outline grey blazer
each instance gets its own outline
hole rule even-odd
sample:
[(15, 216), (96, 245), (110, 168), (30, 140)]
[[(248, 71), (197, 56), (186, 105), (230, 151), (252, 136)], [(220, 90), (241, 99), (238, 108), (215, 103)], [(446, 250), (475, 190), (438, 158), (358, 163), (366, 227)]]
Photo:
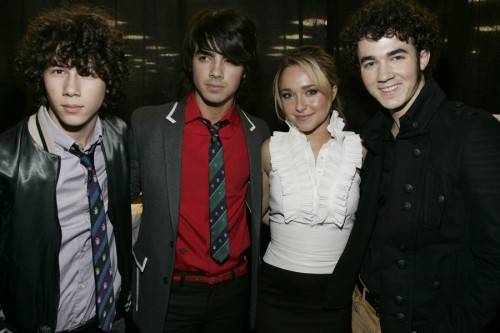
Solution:
[[(130, 130), (131, 196), (136, 197), (141, 191), (144, 210), (139, 233), (133, 252), (137, 270), (134, 275), (133, 298), (133, 317), (140, 330), (149, 333), (162, 332), (168, 308), (168, 304), (175, 259), (175, 248), (178, 226), (183, 132), (185, 101), (157, 106), (148, 106), (137, 109), (132, 116)], [(250, 179), (247, 196), (247, 206), (251, 213), (249, 230), (251, 234), (250, 273), (251, 279), (250, 320), (252, 324), (255, 319), (257, 274), (259, 259), (259, 244), (261, 220), (262, 185), (261, 162), (261, 145), (269, 136), (269, 130), (264, 121), (249, 115), (242, 110), (238, 110), (244, 127), (249, 157)]]

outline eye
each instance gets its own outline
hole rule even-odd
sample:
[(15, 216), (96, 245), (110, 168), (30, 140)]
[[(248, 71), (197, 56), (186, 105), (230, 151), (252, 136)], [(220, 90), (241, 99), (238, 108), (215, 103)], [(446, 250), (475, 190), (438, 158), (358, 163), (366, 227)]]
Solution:
[(313, 96), (317, 94), (318, 93), (318, 89), (314, 88), (309, 88), (311, 89), (306, 90), (306, 95), (309, 96)]
[(292, 96), (293, 95), (289, 92), (284, 92), (280, 95), (281, 99), (286, 100), (290, 99)]
[(64, 74), (65, 71), (64, 68), (57, 67), (53, 67), (50, 71), (50, 73), (56, 75), (60, 75)]
[(362, 68), (365, 69), (369, 69), (375, 65), (375, 62), (373, 61), (367, 61), (363, 63), (362, 64)]
[(396, 55), (392, 57), (391, 60), (396, 61), (402, 60), (405, 59), (405, 56), (401, 55)]
[(203, 62), (204, 62), (208, 61), (209, 57), (207, 55), (203, 54), (199, 54), (197, 57), (198, 61)]

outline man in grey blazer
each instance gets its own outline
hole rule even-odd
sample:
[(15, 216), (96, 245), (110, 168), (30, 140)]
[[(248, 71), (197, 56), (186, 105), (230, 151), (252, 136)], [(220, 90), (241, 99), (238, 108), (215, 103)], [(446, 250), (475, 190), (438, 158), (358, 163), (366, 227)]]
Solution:
[(133, 311), (135, 320), (141, 332), (247, 332), (255, 313), (262, 193), (260, 150), (262, 142), (269, 136), (269, 130), (263, 121), (246, 113), (236, 106), (236, 94), (256, 58), (255, 24), (240, 13), (227, 9), (201, 12), (194, 17), (185, 40), (184, 69), (191, 82), (191, 92), (183, 100), (158, 106), (143, 107), (134, 112), (131, 122), (130, 146), (131, 152), (132, 195), (137, 196), (141, 191), (144, 208), (142, 223), (134, 250), (137, 271), (135, 278)]

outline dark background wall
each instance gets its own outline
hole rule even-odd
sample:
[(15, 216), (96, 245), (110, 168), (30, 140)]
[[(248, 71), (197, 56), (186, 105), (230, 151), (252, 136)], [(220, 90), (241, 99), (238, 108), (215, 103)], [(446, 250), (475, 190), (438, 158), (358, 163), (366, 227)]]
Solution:
[[(180, 50), (184, 33), (190, 16), (201, 8), (233, 7), (238, 8), (255, 20), (258, 28), (259, 50), (259, 67), (256, 73), (254, 86), (244, 104), (247, 111), (265, 119), (273, 129), (281, 127), (274, 114), (271, 93), (271, 82), (280, 57), (289, 49), (302, 44), (319, 44), (332, 53), (337, 53), (338, 35), (348, 16), (360, 6), (362, 0), (277, 0), (271, 1), (253, 0), (119, 0), (96, 0), (83, 3), (107, 7), (114, 16), (116, 24), (125, 34), (131, 68), (130, 80), (125, 88), (125, 97), (118, 110), (125, 119), (139, 105), (163, 103), (176, 98), (180, 69)], [(445, 48), (434, 76), (450, 97), (485, 109), (492, 113), (500, 113), (500, 0), (419, 0), (422, 4), (438, 15), (445, 40)], [(0, 25), (0, 40), (2, 45), (0, 55), (0, 131), (9, 127), (22, 118), (36, 110), (29, 92), (14, 71), (13, 63), (17, 44), (25, 31), (28, 20), (44, 9), (72, 2), (51, 0), (0, 0), (0, 11), (3, 15)], [(353, 127), (357, 129), (374, 109), (374, 103), (363, 90), (359, 80), (341, 61), (339, 67), (342, 80), (340, 91), (344, 98), (347, 116)]]

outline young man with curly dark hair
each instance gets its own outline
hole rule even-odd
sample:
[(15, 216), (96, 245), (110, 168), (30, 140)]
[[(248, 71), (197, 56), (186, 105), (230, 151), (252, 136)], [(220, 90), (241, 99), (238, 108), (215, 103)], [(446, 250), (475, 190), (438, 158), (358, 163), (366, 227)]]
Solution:
[(134, 252), (137, 268), (134, 290), (134, 318), (142, 332), (248, 332), (248, 319), (255, 317), (256, 287), (261, 219), (262, 187), (260, 152), (262, 142), (269, 136), (267, 124), (237, 107), (237, 95), (241, 85), (251, 70), (256, 58), (256, 35), (254, 23), (245, 16), (233, 10), (203, 10), (193, 18), (185, 39), (184, 68), (191, 85), (191, 91), (180, 101), (157, 106), (147, 106), (134, 111), (131, 122), (131, 159), (132, 191), (135, 195), (142, 191), (144, 208), (143, 218)]
[(379, 102), (381, 109), (369, 123), (362, 136), (368, 152), (362, 170), (361, 196), (356, 223), (362, 225), (373, 224), (372, 232), (366, 233), (365, 238), (371, 237), (361, 267), (359, 288), (367, 288), (367, 299), (379, 314), (383, 333), (431, 332), (436, 333), (479, 333), (494, 315), (500, 299), (500, 125), (490, 114), (448, 99), (430, 74), (432, 62), (436, 60), (441, 39), (436, 18), (426, 10), (407, 0), (373, 0), (362, 7), (343, 32), (343, 40), (361, 74), (361, 78), (368, 92)]
[(40, 106), (37, 112), (0, 135), (0, 306), (4, 311), (6, 328), (12, 332), (118, 332), (125, 329), (123, 317), (130, 293), (131, 267), (131, 226), (129, 196), (129, 175), (125, 138), (127, 129), (123, 120), (101, 113), (116, 103), (123, 80), (128, 76), (121, 36), (111, 25), (112, 21), (105, 12), (92, 8), (74, 6), (49, 10), (32, 20), (21, 43), (17, 63), (18, 70), (33, 88)]

